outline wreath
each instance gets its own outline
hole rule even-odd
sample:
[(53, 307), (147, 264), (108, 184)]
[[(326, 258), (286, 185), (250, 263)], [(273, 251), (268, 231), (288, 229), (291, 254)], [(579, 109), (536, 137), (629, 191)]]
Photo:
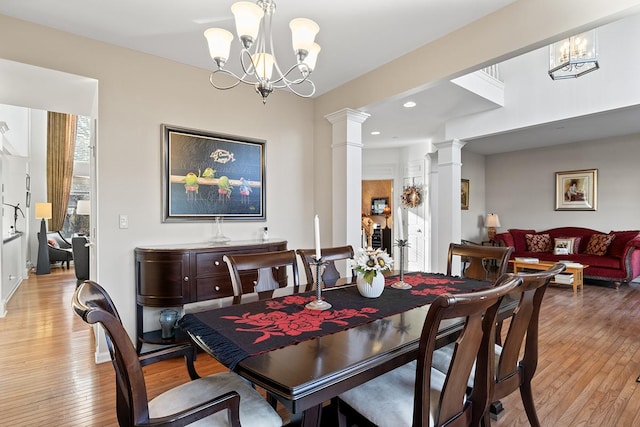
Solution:
[(408, 208), (413, 208), (419, 206), (422, 202), (422, 198), (421, 189), (414, 185), (405, 188), (401, 196), (401, 201), (403, 205)]

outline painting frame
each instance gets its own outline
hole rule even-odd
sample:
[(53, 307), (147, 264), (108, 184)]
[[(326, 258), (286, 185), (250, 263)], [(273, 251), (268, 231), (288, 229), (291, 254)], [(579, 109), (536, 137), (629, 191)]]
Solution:
[(597, 197), (598, 169), (582, 169), (584, 170), (563, 171), (555, 173), (555, 194), (555, 211), (597, 211)]
[(163, 222), (213, 221), (217, 218), (234, 221), (266, 221), (266, 141), (257, 139), (162, 124), (163, 164), (162, 190)]
[(470, 183), (469, 179), (461, 179), (461, 210), (468, 210), (469, 208), (469, 195)]

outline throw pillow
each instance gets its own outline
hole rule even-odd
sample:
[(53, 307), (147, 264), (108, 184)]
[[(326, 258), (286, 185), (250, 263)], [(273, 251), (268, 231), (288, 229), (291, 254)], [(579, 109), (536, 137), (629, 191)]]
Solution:
[(593, 234), (590, 239), (587, 245), (585, 252), (586, 254), (602, 256), (605, 255), (609, 246), (615, 237), (615, 234)]
[(59, 247), (58, 243), (54, 240), (52, 239), (50, 239), (47, 241), (49, 245), (55, 248), (59, 248)]
[(550, 234), (526, 234), (525, 237), (527, 244), (527, 251), (532, 252), (548, 252), (552, 251), (551, 244)]
[(578, 249), (580, 244), (581, 237), (562, 237), (554, 239), (554, 255), (562, 255), (573, 254), (578, 253)]

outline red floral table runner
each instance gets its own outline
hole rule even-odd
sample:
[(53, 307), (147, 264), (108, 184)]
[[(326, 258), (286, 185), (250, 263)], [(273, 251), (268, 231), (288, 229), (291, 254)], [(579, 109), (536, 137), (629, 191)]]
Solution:
[(385, 290), (379, 298), (371, 299), (362, 297), (355, 286), (349, 286), (323, 293), (323, 299), (332, 304), (332, 308), (325, 311), (306, 310), (305, 305), (315, 299), (315, 292), (309, 292), (189, 314), (185, 315), (180, 321), (181, 328), (199, 337), (210, 348), (217, 360), (232, 369), (244, 358), (318, 337), (354, 327), (431, 303), (439, 295), (445, 293), (461, 293), (474, 291), (489, 287), (492, 283), (457, 277), (426, 273), (409, 273), (404, 275), (404, 281), (413, 287), (405, 291), (388, 286), (398, 280), (397, 276), (387, 277)]

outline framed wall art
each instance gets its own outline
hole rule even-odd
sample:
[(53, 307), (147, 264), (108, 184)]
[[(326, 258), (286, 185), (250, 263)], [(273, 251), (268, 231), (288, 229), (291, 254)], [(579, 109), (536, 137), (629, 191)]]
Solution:
[(262, 221), (266, 220), (265, 167), (265, 141), (221, 134), (166, 125), (162, 125), (164, 163), (163, 180), (163, 222), (202, 221), (210, 221), (220, 217), (226, 220), (251, 220)]
[(469, 180), (467, 179), (461, 179), (461, 209), (464, 210), (468, 210), (469, 208)]
[(597, 169), (583, 170), (556, 172), (556, 203), (555, 210), (559, 211), (564, 210), (582, 210), (595, 211), (597, 208)]

